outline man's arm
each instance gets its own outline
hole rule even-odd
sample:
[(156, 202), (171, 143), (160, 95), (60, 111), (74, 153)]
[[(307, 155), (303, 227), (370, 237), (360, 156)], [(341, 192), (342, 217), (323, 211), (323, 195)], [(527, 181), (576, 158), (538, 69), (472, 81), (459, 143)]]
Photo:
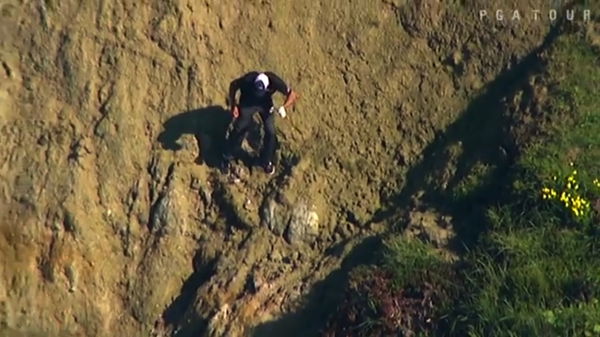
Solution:
[(246, 75), (243, 76), (234, 80), (230, 83), (229, 91), (228, 100), (229, 107), (233, 117), (235, 120), (239, 115), (239, 110), (238, 106), (236, 102), (236, 97), (235, 97), (237, 92), (241, 87), (241, 85)]
[(237, 105), (236, 102), (236, 97), (235, 97), (237, 92), (240, 88), (243, 77), (241, 77), (236, 79), (231, 82), (229, 87), (228, 104), (230, 108), (232, 108)]
[(298, 96), (296, 92), (290, 88), (285, 101), (283, 105), (283, 107), (287, 109), (293, 105), (296, 100), (297, 100)]
[(283, 105), (284, 108), (286, 109), (292, 106), (297, 99), (299, 95), (287, 85), (280, 77), (275, 74), (271, 72), (266, 72), (272, 85), (275, 90), (278, 91), (284, 95), (286, 95), (286, 99)]

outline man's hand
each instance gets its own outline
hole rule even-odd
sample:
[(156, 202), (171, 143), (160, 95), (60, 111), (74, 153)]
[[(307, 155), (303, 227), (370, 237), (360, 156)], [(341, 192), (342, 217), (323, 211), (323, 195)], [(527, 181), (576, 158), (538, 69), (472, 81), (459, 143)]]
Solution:
[(233, 116), (234, 120), (235, 119), (239, 117), (239, 107), (237, 105), (233, 105), (231, 108), (231, 112)]

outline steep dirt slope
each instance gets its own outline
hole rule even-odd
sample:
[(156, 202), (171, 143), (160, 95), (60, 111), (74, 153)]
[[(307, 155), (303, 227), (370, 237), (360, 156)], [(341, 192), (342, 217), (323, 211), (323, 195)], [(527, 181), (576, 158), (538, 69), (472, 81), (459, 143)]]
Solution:
[[(3, 140), (0, 155), (0, 329), (17, 334), (108, 336), (186, 335), (199, 334), (241, 336), (250, 328), (296, 308), (311, 286), (334, 271), (355, 244), (385, 228), (386, 220), (373, 217), (387, 198), (404, 185), (404, 173), (419, 157), (422, 149), (464, 109), (468, 101), (485, 84), (541, 42), (550, 24), (525, 20), (516, 25), (477, 21), (477, 9), (499, 7), (486, 1), (467, 5), (429, 1), (249, 1), (234, 4), (221, 1), (31, 1), (8, 0), (0, 3), (0, 123)], [(286, 120), (277, 120), (282, 153), (275, 178), (237, 163), (240, 182), (231, 183), (213, 168), (230, 116), (223, 110), (228, 81), (251, 69), (270, 69), (282, 75), (302, 96)], [(538, 1), (502, 3), (505, 8), (545, 8)]]

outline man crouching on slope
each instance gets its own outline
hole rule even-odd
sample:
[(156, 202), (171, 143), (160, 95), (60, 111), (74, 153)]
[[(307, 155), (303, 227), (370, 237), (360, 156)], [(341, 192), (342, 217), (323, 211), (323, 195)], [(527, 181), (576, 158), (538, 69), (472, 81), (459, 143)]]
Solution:
[[(229, 103), (232, 115), (235, 120), (233, 129), (227, 140), (222, 168), (224, 173), (228, 173), (233, 155), (241, 146), (252, 120), (254, 114), (258, 112), (262, 120), (264, 129), (264, 138), (260, 156), (261, 164), (267, 174), (273, 174), (275, 170), (273, 163), (276, 147), (276, 132), (274, 122), (275, 117), (272, 96), (277, 91), (287, 96), (285, 102), (277, 111), (281, 117), (286, 118), (286, 111), (297, 99), (296, 93), (278, 76), (271, 72), (258, 72), (254, 71), (232, 81), (229, 90)], [(241, 91), (239, 106), (235, 101), (237, 90)]]

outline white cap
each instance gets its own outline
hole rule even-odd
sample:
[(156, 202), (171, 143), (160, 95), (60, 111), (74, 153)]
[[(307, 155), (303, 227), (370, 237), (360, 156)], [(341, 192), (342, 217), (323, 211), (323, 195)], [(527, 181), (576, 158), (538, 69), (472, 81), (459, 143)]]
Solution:
[(260, 73), (256, 78), (255, 80), (255, 84), (257, 82), (262, 82), (264, 86), (265, 89), (267, 89), (269, 85), (269, 80), (268, 76), (264, 73)]

